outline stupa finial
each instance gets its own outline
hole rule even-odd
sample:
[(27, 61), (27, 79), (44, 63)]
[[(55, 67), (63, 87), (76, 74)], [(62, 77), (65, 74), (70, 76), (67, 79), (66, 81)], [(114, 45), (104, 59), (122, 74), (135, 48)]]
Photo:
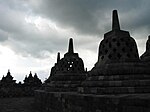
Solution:
[(57, 64), (60, 60), (60, 52), (58, 52), (57, 57)]
[(112, 21), (112, 30), (120, 30), (120, 26), (118, 16), (117, 10), (113, 10)]
[(10, 69), (8, 69), (7, 75), (10, 75)]
[(74, 39), (70, 38), (69, 43), (68, 53), (74, 53), (73, 44), (73, 40)]

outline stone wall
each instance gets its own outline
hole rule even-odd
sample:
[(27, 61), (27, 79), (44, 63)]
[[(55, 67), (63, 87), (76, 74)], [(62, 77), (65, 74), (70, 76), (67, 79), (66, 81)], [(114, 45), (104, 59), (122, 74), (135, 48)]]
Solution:
[(38, 111), (41, 112), (150, 112), (150, 94), (130, 95), (116, 95), (118, 96), (112, 95), (101, 95), (83, 94), (79, 94), (74, 92), (70, 93), (64, 92), (46, 92), (42, 90), (37, 90), (39, 91), (35, 91), (35, 106), (36, 106)]

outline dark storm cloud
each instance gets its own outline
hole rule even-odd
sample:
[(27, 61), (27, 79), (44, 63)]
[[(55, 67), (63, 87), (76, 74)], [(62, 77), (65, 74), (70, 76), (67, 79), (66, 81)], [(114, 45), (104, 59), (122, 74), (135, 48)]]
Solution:
[[(89, 34), (88, 31), (90, 31), (90, 33), (95, 33), (95, 30), (97, 30), (97, 26), (96, 23), (97, 25), (96, 19), (98, 19), (93, 17), (95, 16), (93, 11), (96, 7), (93, 5), (97, 5), (91, 1), (83, 0), (45, 0), (44, 2), (42, 1), (38, 4), (40, 5), (35, 5), (35, 11), (40, 13), (40, 14), (45, 16), (57, 22), (60, 26), (66, 28), (64, 27), (69, 27), (73, 28), (77, 31), (79, 32), (81, 31), (85, 32)], [(94, 8), (91, 8), (92, 7)]]
[[(82, 33), (89, 35), (93, 35), (98, 34), (102, 31), (107, 29), (107, 31), (110, 26), (111, 25), (107, 23), (110, 23), (111, 11), (114, 9), (118, 9), (120, 13), (120, 15), (122, 15), (126, 14), (127, 19), (126, 21), (130, 23), (134, 26), (129, 26), (135, 28), (138, 26), (142, 27), (144, 25), (149, 23), (149, 16), (147, 12), (148, 12), (150, 2), (145, 0), (138, 0), (134, 1), (128, 0), (102, 0), (43, 0), (45, 1), (40, 1), (39, 4), (33, 5), (34, 9), (33, 10), (38, 13), (56, 21), (60, 26), (65, 27), (73, 27), (77, 32)], [(128, 15), (128, 13), (133, 14), (133, 18), (132, 15)], [(136, 16), (136, 14), (138, 15), (140, 16)], [(105, 24), (102, 23), (104, 22)]]

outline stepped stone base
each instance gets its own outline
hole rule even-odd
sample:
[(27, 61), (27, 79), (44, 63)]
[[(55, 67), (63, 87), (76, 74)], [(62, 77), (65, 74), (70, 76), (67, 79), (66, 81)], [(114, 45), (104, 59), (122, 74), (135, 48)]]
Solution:
[(84, 79), (85, 81), (86, 75), (84, 74), (79, 74), (81, 75), (75, 74), (63, 74), (59, 75), (56, 75), (51, 77), (50, 79), (50, 83), (47, 83), (45, 87), (45, 91), (46, 90), (50, 92), (52, 91), (55, 92), (60, 92), (58, 91), (62, 92), (66, 92), (69, 91), (74, 92), (72, 91), (77, 91), (77, 88), (81, 86), (81, 83)]
[(114, 64), (107, 64), (102, 68), (93, 68), (92, 71), (89, 72), (89, 76), (86, 80), (82, 82), (82, 86), (78, 88), (78, 92), (85, 94), (97, 94), (101, 95), (106, 94), (127, 94), (146, 93), (150, 93), (150, 70), (148, 65), (141, 63), (118, 63)]
[(84, 94), (80, 94), (73, 92), (48, 92), (40, 90), (39, 90), (35, 92), (35, 105), (36, 105), (39, 112), (150, 112), (150, 94), (131, 94), (113, 95), (100, 95)]
[(94, 67), (89, 73), (91, 76), (95, 76), (95, 75), (99, 76), (104, 75), (118, 75), (116, 74), (122, 75), (133, 74), (133, 75), (135, 74), (136, 75), (145, 73), (143, 74), (150, 74), (150, 70), (149, 65), (141, 62), (136, 62), (138, 63), (118, 63), (106, 64), (103, 66), (98, 67)]

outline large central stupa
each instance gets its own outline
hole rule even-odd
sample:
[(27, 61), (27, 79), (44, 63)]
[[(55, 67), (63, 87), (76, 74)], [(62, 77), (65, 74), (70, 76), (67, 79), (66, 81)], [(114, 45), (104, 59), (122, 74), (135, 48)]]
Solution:
[[(120, 26), (117, 11), (115, 10), (113, 11), (112, 20), (112, 30), (104, 35), (104, 39), (100, 42), (99, 48), (98, 61), (89, 73), (87, 79), (82, 83), (82, 87), (78, 88), (79, 92), (83, 93), (102, 94), (120, 94), (141, 93), (145, 93), (150, 92), (150, 88), (149, 90), (150, 84), (150, 70), (148, 64), (147, 64), (141, 60), (140, 60), (135, 40), (131, 37), (128, 31), (126, 31), (120, 30)], [(145, 55), (143, 55), (142, 59), (144, 59)], [(147, 53), (148, 51), (145, 54)]]
[(106, 64), (115, 63), (133, 62), (138, 61), (139, 59), (139, 57), (137, 47), (135, 40), (131, 37), (130, 36), (129, 32), (127, 31), (120, 30), (120, 26), (117, 11), (115, 10), (113, 11), (112, 24), (112, 30), (109, 32), (105, 34), (104, 33), (104, 38), (101, 42), (99, 48), (98, 63), (97, 61), (96, 67), (103, 66)]

